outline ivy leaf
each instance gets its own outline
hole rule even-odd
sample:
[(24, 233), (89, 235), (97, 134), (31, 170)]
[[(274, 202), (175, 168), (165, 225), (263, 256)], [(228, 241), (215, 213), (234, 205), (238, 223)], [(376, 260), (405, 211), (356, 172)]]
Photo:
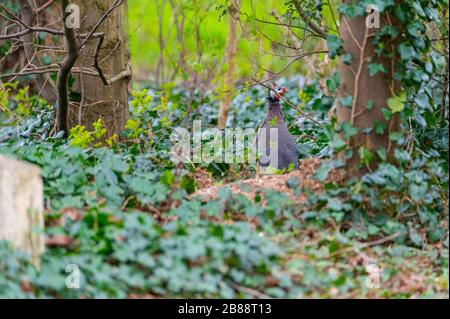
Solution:
[(329, 173), (333, 166), (331, 161), (327, 161), (323, 163), (322, 163), (320, 167), (316, 171), (313, 177), (315, 179), (321, 182), (324, 182), (327, 178)]
[(407, 26), (407, 30), (410, 35), (414, 37), (416, 37), (421, 33), (425, 31), (425, 27), (421, 24), (417, 22), (413, 22), (415, 23), (412, 23)]
[(369, 74), (371, 77), (375, 75), (380, 72), (385, 73), (386, 73), (386, 69), (385, 69), (384, 65), (377, 63), (371, 63), (368, 65), (369, 73)]
[(346, 145), (345, 141), (344, 141), (336, 135), (335, 134), (332, 138), (331, 142), (330, 140), (330, 145), (334, 150), (339, 151), (343, 149)]
[(422, 201), (426, 195), (428, 191), (428, 187), (426, 183), (422, 183), (418, 184), (414, 183), (411, 183), (408, 188), (409, 189), (409, 193), (412, 199), (416, 202)]
[(290, 177), (292, 178), (290, 178), (286, 181), (286, 185), (291, 189), (295, 189), (300, 187), (299, 180), (296, 178)]
[(402, 163), (406, 163), (411, 161), (411, 156), (407, 151), (403, 151), (398, 149), (395, 149), (394, 153), (394, 157), (400, 162)]
[(334, 211), (342, 211), (343, 209), (343, 205), (342, 201), (336, 198), (329, 198), (327, 204), (327, 208)]
[(424, 93), (420, 94), (419, 94), (415, 97), (414, 101), (420, 108), (425, 109), (431, 111), (433, 111), (432, 106), (431, 108), (429, 97)]
[(429, 61), (428, 60), (425, 64), (425, 71), (430, 75), (432, 75), (434, 68), (433, 69), (433, 64)]
[(419, 16), (423, 18), (426, 18), (426, 15), (423, 8), (420, 3), (421, 2), (416, 1), (412, 1), (412, 7)]
[(401, 95), (390, 97), (387, 101), (388, 106), (392, 113), (395, 113), (403, 111), (404, 107), (404, 103), (406, 102), (406, 94), (407, 93), (403, 92), (399, 94)]
[(175, 176), (172, 171), (168, 170), (165, 170), (162, 175), (160, 181), (165, 185), (170, 187), (173, 183), (175, 180)]
[(407, 45), (406, 45), (402, 43), (398, 47), (398, 51), (402, 60), (409, 60), (413, 58), (416, 54), (414, 47)]
[(369, 2), (374, 5), (380, 12), (384, 12), (386, 8), (387, 8), (394, 5), (394, 1), (392, 0), (373, 0)]
[(340, 74), (339, 72), (335, 72), (326, 82), (328, 90), (332, 93), (337, 92), (335, 91), (339, 88), (340, 82)]
[(374, 158), (374, 154), (367, 149), (366, 147), (362, 146), (361, 146), (358, 151), (359, 153), (361, 163), (365, 165), (369, 165), (372, 161)]
[(333, 59), (342, 52), (342, 43), (341, 39), (338, 36), (331, 34), (327, 36), (327, 42), (329, 55), (331, 59)]
[(377, 121), (375, 121), (374, 128), (376, 134), (384, 134), (385, 130), (385, 124)]
[(350, 123), (349, 122), (344, 122), (342, 125), (341, 124), (345, 139), (348, 139), (353, 136), (357, 134), (357, 132), (358, 132), (356, 128), (352, 127)]
[(350, 65), (352, 61), (353, 58), (351, 54), (349, 53), (345, 53), (347, 54), (342, 55), (342, 62), (347, 65)]
[(380, 158), (382, 161), (386, 161), (387, 157), (386, 149), (385, 148), (381, 148), (377, 150), (377, 154)]
[(329, 160), (324, 162), (323, 162), (319, 168), (318, 168), (313, 176), (313, 179), (323, 182), (326, 180), (331, 169), (342, 167), (343, 165), (342, 161), (338, 160)]
[(446, 232), (444, 228), (437, 225), (431, 225), (428, 231), (428, 237), (430, 241), (435, 242), (442, 240), (445, 238)]
[(340, 99), (340, 102), (343, 107), (351, 107), (353, 103), (353, 96), (348, 95)]
[(409, 230), (409, 237), (413, 244), (417, 246), (418, 247), (422, 247), (423, 245), (423, 241), (421, 237), (413, 227), (410, 227)]

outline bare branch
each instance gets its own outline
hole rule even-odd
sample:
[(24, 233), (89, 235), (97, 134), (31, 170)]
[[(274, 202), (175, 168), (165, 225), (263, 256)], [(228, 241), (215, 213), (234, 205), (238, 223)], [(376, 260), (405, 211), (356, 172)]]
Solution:
[[(286, 66), (280, 71), (276, 73), (272, 76), (262, 81), (255, 81), (254, 83), (247, 85), (242, 86), (235, 89), (232, 91), (237, 91), (265, 83), (272, 81), (277, 77), (284, 72), (293, 64), (297, 61), (308, 56), (315, 54), (328, 53), (328, 51), (311, 51), (313, 52), (309, 52), (298, 55), (287, 64), (289, 65)], [(220, 93), (227, 93), (230, 91), (223, 91), (221, 92), (217, 92)]]
[(48, 8), (49, 6), (53, 4), (56, 0), (50, 0), (48, 1), (40, 7), (35, 9), (34, 11), (36, 15)]
[[(5, 78), (17, 77), (31, 75), (42, 74), (57, 73), (59, 70), (59, 64), (52, 64), (44, 67), (32, 68), (25, 68), (19, 72), (10, 73), (6, 74), (0, 74), (0, 79)], [(73, 73), (78, 73), (86, 75), (98, 77), (99, 75), (96, 70), (83, 67), (84, 68), (73, 67), (71, 71)], [(128, 71), (124, 71), (118, 74), (122, 74)], [(114, 78), (119, 75), (112, 77)], [(123, 74), (122, 77), (123, 79)]]
[(24, 36), (33, 32), (43, 32), (61, 36), (65, 34), (62, 31), (54, 29), (43, 27), (34, 27), (30, 25), (34, 19), (34, 10), (33, 10), (30, 2), (22, 0), (20, 0), (21, 7), (22, 11), (23, 19), (28, 20), (25, 21), (15, 15), (5, 6), (0, 4), (0, 8), (4, 10), (8, 14), (13, 18), (4, 17), (9, 20), (18, 24), (22, 25), (23, 29), (22, 31), (12, 34), (0, 35), (0, 40), (11, 39), (16, 38), (20, 38)]
[(104, 40), (104, 36), (103, 35), (99, 37), (95, 50), (94, 55), (94, 68), (98, 71), (98, 75), (101, 79), (104, 85), (107, 86), (119, 81), (120, 80), (131, 76), (131, 66), (129, 65), (128, 64), (127, 69), (112, 77), (108, 78), (105, 75), (102, 69), (98, 60), (100, 51)]
[(98, 41), (95, 49), (94, 58), (94, 66), (96, 70), (97, 70), (100, 77), (105, 86), (109, 85), (108, 84), (108, 82), (103, 72), (98, 61), (99, 54), (104, 40), (104, 36), (102, 36), (98, 38)]
[(309, 27), (316, 33), (320, 36), (325, 39), (327, 36), (327, 32), (325, 31), (319, 26), (312, 21), (311, 20), (304, 12), (300, 3), (298, 0), (296, 0), (293, 2), (300, 16)]
[[(55, 103), (57, 99), (57, 95), (55, 86), (53, 82), (46, 74), (40, 73), (42, 74), (37, 73), (36, 80), (37, 85), (39, 90), (42, 94), (42, 97), (46, 100), (51, 104)], [(40, 61), (38, 56), (36, 56), (36, 49), (34, 45), (34, 38), (32, 33), (28, 32), (22, 37), (24, 51), (29, 65), (35, 68), (39, 68), (42, 64)], [(7, 13), (14, 17), (17, 21), (19, 23), (25, 28), (29, 28), (29, 26), (33, 24), (34, 20), (33, 8), (31, 2), (28, 0), (19, 0), (21, 10), (22, 20), (12, 14), (7, 8), (4, 8)], [(24, 31), (30, 31), (26, 29), (25, 29)]]
[(85, 48), (84, 47), (89, 39), (92, 37), (103, 22), (115, 9), (123, 4), (124, 0), (116, 0), (116, 2), (106, 11), (93, 28), (87, 35), (81, 44), (81, 48)]

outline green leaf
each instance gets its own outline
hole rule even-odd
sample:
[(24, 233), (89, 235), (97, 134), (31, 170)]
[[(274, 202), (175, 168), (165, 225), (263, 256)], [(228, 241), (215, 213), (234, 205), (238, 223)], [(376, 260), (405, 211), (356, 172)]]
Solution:
[(372, 161), (374, 158), (374, 157), (373, 153), (369, 151), (366, 147), (362, 146), (361, 146), (358, 151), (359, 153), (361, 163), (365, 165), (369, 165)]
[(385, 73), (386, 73), (386, 69), (385, 69), (384, 65), (376, 63), (371, 63), (368, 65), (369, 73), (369, 74), (371, 77), (375, 75), (380, 72)]
[(377, 154), (382, 161), (386, 161), (387, 157), (386, 150), (385, 148), (381, 148), (377, 150)]
[(341, 39), (338, 36), (331, 34), (327, 36), (327, 41), (329, 56), (333, 59), (342, 52), (342, 43)]
[(341, 125), (344, 135), (345, 139), (348, 139), (353, 136), (357, 134), (358, 132), (358, 130), (356, 128), (352, 127), (350, 123), (349, 122), (345, 122)]
[(400, 55), (400, 58), (405, 61), (412, 59), (416, 54), (414, 47), (407, 45), (406, 45), (403, 43), (401, 43), (398, 47), (398, 51)]
[(425, 197), (428, 191), (428, 185), (425, 183), (415, 184), (417, 183), (411, 183), (408, 188), (410, 196), (415, 202), (419, 202), (423, 200)]
[(342, 62), (347, 65), (350, 65), (352, 61), (353, 58), (351, 54), (349, 53), (345, 53), (347, 54), (342, 55)]
[(339, 72), (335, 72), (326, 82), (328, 90), (332, 93), (336, 92), (340, 85), (340, 74)]
[(377, 121), (375, 121), (374, 126), (374, 130), (376, 134), (384, 134), (386, 126), (385, 124)]
[(325, 181), (327, 179), (329, 172), (331, 169), (332, 168), (329, 162), (324, 162), (315, 173), (313, 177), (315, 179), (321, 182)]
[(352, 107), (353, 101), (353, 96), (351, 96), (347, 95), (347, 96), (341, 98), (340, 101), (341, 105), (344, 107), (348, 107), (348, 108)]
[(417, 246), (418, 247), (422, 247), (423, 245), (423, 240), (422, 238), (413, 227), (410, 227), (409, 230), (409, 237), (413, 244)]
[(397, 113), (403, 111), (404, 107), (405, 107), (406, 97), (406, 93), (404, 92), (403, 91), (400, 95), (389, 98), (387, 102), (389, 108), (392, 112), (393, 113)]
[(421, 108), (426, 110), (433, 111), (432, 107), (430, 103), (430, 100), (427, 94), (423, 93), (422, 94), (418, 94), (414, 99), (414, 102)]
[(175, 179), (175, 176), (172, 171), (168, 170), (165, 170), (161, 177), (160, 181), (165, 185), (167, 186), (171, 186), (173, 183)]
[(338, 135), (333, 135), (332, 139), (330, 142), (330, 146), (336, 151), (340, 151), (345, 148), (346, 144), (346, 142), (340, 138), (339, 137)]
[(343, 205), (342, 201), (336, 198), (330, 198), (328, 199), (327, 208), (334, 211), (342, 211), (343, 209)]

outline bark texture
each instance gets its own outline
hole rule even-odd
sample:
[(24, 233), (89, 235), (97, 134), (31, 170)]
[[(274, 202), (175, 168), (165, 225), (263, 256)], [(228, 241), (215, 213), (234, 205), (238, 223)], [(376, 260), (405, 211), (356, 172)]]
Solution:
[(229, 29), (227, 41), (226, 63), (228, 67), (225, 77), (225, 88), (227, 92), (225, 96), (221, 102), (219, 112), (218, 127), (222, 129), (226, 127), (226, 123), (228, 118), (228, 112), (232, 102), (233, 94), (233, 86), (235, 78), (235, 57), (238, 43), (237, 28), (238, 23), (237, 18), (239, 10), (240, 4), (240, 0), (235, 0), (230, 7)]
[[(377, 29), (366, 28), (366, 17), (358, 17), (349, 20), (346, 16), (341, 16), (340, 33), (345, 53), (349, 53), (353, 56), (350, 65), (346, 65), (341, 60), (339, 68), (341, 75), (341, 85), (338, 97), (340, 102), (343, 97), (353, 96), (353, 103), (350, 107), (337, 103), (337, 115), (339, 123), (347, 122), (358, 129), (358, 133), (350, 139), (349, 145), (353, 155), (345, 160), (347, 170), (350, 175), (359, 175), (366, 170), (358, 165), (360, 159), (358, 150), (362, 145), (374, 153), (381, 148), (386, 148), (388, 160), (392, 160), (394, 148), (389, 138), (391, 132), (400, 130), (399, 118), (395, 114), (390, 120), (386, 120), (382, 112), (382, 108), (388, 108), (387, 101), (390, 97), (397, 95), (400, 90), (400, 85), (394, 78), (396, 54), (395, 39), (383, 40), (386, 46), (393, 54), (393, 58), (379, 57), (375, 54), (374, 35)], [(369, 75), (368, 63), (378, 63), (384, 66), (386, 73), (379, 72), (373, 76)], [(373, 128), (377, 122), (385, 126), (384, 134), (377, 134), (374, 130), (369, 134), (364, 134), (362, 129)], [(393, 22), (392, 17), (382, 16), (381, 21), (381, 27), (385, 24)], [(373, 102), (373, 107), (369, 109), (368, 104)], [(376, 167), (376, 160), (371, 164)]]
[[(127, 18), (126, 2), (110, 14), (95, 32), (105, 34), (103, 43), (98, 55), (98, 62), (106, 77), (114, 81), (109, 85), (105, 85), (101, 78), (85, 74), (81, 75), (77, 74), (75, 83), (72, 90), (81, 97), (81, 101), (77, 103), (72, 103), (70, 118), (71, 125), (81, 124), (86, 126), (88, 130), (93, 130), (92, 124), (101, 116), (109, 137), (121, 131), (124, 127), (128, 119), (128, 99), (130, 76), (124, 76), (116, 81), (113, 77), (130, 71), (130, 57), (126, 35), (127, 25)], [(89, 33), (106, 11), (113, 6), (116, 0), (77, 0), (76, 2), (80, 7), (81, 20), (80, 33)], [(86, 44), (77, 63), (78, 66), (92, 69), (94, 64), (94, 57), (98, 41), (98, 38), (91, 38)]]
[[(48, 74), (37, 74), (35, 75), (38, 94), (41, 96), (51, 104), (55, 104), (57, 97), (57, 92), (55, 87), (53, 83)], [(36, 55), (35, 40), (36, 33), (29, 33), (22, 37), (23, 42), (23, 46), (26, 58), (29, 64), (38, 67), (43, 66), (38, 56)], [(26, 25), (31, 26), (35, 26), (35, 15), (33, 9), (32, 1), (28, 0), (18, 0), (21, 10), (21, 18)]]

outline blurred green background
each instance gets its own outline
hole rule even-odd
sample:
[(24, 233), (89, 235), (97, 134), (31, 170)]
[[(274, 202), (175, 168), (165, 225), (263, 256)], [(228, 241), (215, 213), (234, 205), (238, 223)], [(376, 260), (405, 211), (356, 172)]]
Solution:
[[(175, 1), (157, 0), (129, 0), (129, 30), (131, 50), (135, 77), (137, 81), (147, 80), (152, 81), (156, 74), (161, 53), (163, 53), (166, 81), (175, 80), (178, 74), (179, 56), (182, 49), (180, 42), (177, 38), (177, 29), (175, 25), (176, 20), (179, 24), (183, 18), (179, 15), (184, 14), (185, 24), (182, 34), (185, 44), (186, 63), (198, 72), (215, 72), (213, 82), (219, 81), (226, 69), (224, 60), (229, 23), (229, 15), (225, 11), (229, 5), (228, 1), (195, 0), (189, 1), (179, 0)], [(237, 78), (246, 79), (254, 72), (261, 72), (261, 68), (256, 67), (255, 60), (262, 68), (277, 71), (283, 69), (291, 60), (273, 55), (278, 49), (269, 39), (282, 42), (286, 41), (283, 28), (278, 25), (263, 23), (259, 20), (276, 22), (273, 13), (281, 17), (287, 11), (283, 1), (271, 0), (259, 0), (255, 1), (243, 0), (241, 6), (241, 13), (237, 28), (239, 40), (236, 61)], [(298, 63), (286, 72), (297, 72), (303, 67)], [(160, 35), (164, 49), (160, 50)]]

